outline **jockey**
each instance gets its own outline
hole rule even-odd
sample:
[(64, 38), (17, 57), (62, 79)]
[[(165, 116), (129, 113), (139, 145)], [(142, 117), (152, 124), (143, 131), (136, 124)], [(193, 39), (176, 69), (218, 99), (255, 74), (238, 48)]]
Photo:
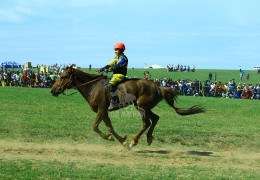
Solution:
[(113, 96), (113, 92), (116, 90), (116, 86), (123, 80), (124, 80), (127, 73), (127, 69), (128, 61), (127, 57), (124, 55), (125, 45), (121, 42), (114, 45), (115, 55), (114, 59), (110, 62), (104, 67), (95, 71), (100, 72), (108, 72), (109, 70), (110, 69), (113, 73), (113, 75), (106, 88), (110, 93), (111, 98), (110, 105), (108, 109), (109, 110), (111, 110), (117, 107), (117, 96)]

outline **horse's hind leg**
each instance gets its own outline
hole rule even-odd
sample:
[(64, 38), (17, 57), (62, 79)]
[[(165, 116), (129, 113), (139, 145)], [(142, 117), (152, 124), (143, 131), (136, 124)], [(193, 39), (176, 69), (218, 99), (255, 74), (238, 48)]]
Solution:
[(147, 141), (148, 145), (151, 145), (153, 141), (153, 137), (152, 135), (155, 127), (159, 119), (159, 116), (155, 114), (150, 110), (148, 110), (149, 117), (152, 122), (152, 123), (148, 131), (147, 136)]
[(130, 143), (130, 147), (132, 147), (136, 145), (137, 145), (139, 139), (142, 134), (150, 127), (151, 123), (149, 119), (149, 117), (147, 111), (141, 108), (138, 108), (139, 112), (140, 112), (143, 123), (143, 127), (142, 128), (134, 137)]
[(106, 116), (104, 119), (104, 121), (109, 131), (122, 145), (126, 146), (128, 144), (126, 140), (127, 138), (127, 136), (124, 137), (124, 138), (117, 134), (114, 129), (113, 127), (110, 119), (109, 116)]

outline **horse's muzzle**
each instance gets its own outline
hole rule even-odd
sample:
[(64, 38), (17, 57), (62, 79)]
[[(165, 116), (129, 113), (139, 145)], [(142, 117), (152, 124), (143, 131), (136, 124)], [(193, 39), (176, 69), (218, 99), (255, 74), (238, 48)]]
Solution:
[(52, 89), (51, 92), (52, 95), (57, 97), (58, 95), (64, 92), (63, 88), (59, 89), (58, 90), (56, 89)]
[(60, 95), (53, 90), (51, 90), (51, 94), (54, 96), (57, 96)]

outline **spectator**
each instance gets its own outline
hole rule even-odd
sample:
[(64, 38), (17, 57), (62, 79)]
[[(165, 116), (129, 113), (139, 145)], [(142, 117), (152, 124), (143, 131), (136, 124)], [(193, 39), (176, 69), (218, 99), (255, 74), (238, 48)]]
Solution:
[(214, 96), (215, 88), (215, 84), (212, 82), (210, 86), (209, 94), (211, 98), (212, 97)]
[(2, 86), (3, 80), (3, 74), (1, 69), (0, 74), (0, 82)]
[(149, 77), (149, 73), (150, 75), (149, 71), (145, 71), (144, 73), (145, 79), (147, 79), (148, 81)]
[(209, 95), (210, 87), (210, 82), (211, 81), (207, 80), (205, 81), (204, 81), (203, 85), (203, 89), (202, 87), (204, 94), (203, 95), (207, 97), (211, 96)]
[(243, 80), (244, 72), (245, 71), (241, 71), (240, 76), (240, 80), (242, 81)]
[(22, 76), (22, 87), (25, 87), (27, 83), (27, 72), (25, 71)]
[(210, 81), (212, 80), (212, 73), (210, 72), (208, 76)]
[(7, 73), (5, 69), (2, 75), (3, 83), (2, 81), (2, 86), (5, 86), (7, 83)]
[(233, 94), (233, 98), (235, 99), (240, 98), (240, 97), (237, 92), (237, 90), (235, 90)]
[(12, 74), (10, 70), (8, 70), (7, 75), (7, 83), (6, 81), (7, 86), (11, 86), (12, 80)]
[(240, 83), (239, 82), (236, 89), (239, 97), (241, 97), (242, 93), (242, 87)]
[(18, 74), (19, 74), (19, 70), (18, 72), (14, 72), (12, 75), (13, 83), (14, 86), (18, 87), (19, 86), (20, 78)]
[(251, 80), (250, 79), (250, 76), (248, 72), (247, 77), (247, 81)]
[(22, 86), (23, 79), (22, 78), (23, 74), (21, 70), (19, 73), (19, 86)]
[(195, 66), (193, 64), (191, 71), (191, 72), (195, 72)]
[(35, 81), (35, 74), (32, 70), (30, 73), (30, 87), (34, 87)]
[(162, 82), (162, 86), (165, 86), (163, 87), (167, 86), (167, 81), (166, 83), (165, 77)]
[(186, 95), (187, 93), (187, 87), (185, 82), (182, 82), (181, 93), (182, 95)]

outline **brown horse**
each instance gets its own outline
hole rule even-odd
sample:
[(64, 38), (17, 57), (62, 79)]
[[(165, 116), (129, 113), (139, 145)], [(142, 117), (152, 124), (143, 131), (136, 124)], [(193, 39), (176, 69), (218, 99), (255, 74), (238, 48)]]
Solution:
[[(110, 103), (110, 97), (109, 92), (105, 89), (105, 85), (108, 84), (109, 80), (106, 76), (89, 74), (76, 69), (71, 66), (65, 69), (58, 80), (54, 84), (51, 91), (53, 96), (57, 96), (67, 90), (73, 88), (77, 89), (90, 105), (92, 110), (97, 114), (93, 127), (94, 131), (96, 132), (104, 139), (112, 141), (114, 140), (113, 136), (123, 145), (128, 148), (136, 146), (141, 135), (149, 128), (147, 135), (147, 142), (149, 146), (153, 140), (153, 131), (159, 119), (158, 115), (154, 114), (151, 110), (153, 108), (163, 99), (180, 115), (190, 115), (204, 112), (203, 107), (196, 106), (186, 109), (178, 108), (174, 106), (174, 101), (177, 97), (173, 90), (169, 87), (161, 87), (152, 82), (142, 79), (130, 79), (118, 85), (116, 92), (118, 96), (119, 106), (118, 108), (122, 108), (131, 104), (135, 105), (136, 109), (140, 112), (143, 123), (143, 127), (141, 129), (134, 137), (129, 144), (127, 141), (127, 136), (122, 137), (116, 133), (111, 123), (107, 109)], [(108, 129), (111, 134), (105, 134), (99, 130), (99, 124), (103, 120)]]

